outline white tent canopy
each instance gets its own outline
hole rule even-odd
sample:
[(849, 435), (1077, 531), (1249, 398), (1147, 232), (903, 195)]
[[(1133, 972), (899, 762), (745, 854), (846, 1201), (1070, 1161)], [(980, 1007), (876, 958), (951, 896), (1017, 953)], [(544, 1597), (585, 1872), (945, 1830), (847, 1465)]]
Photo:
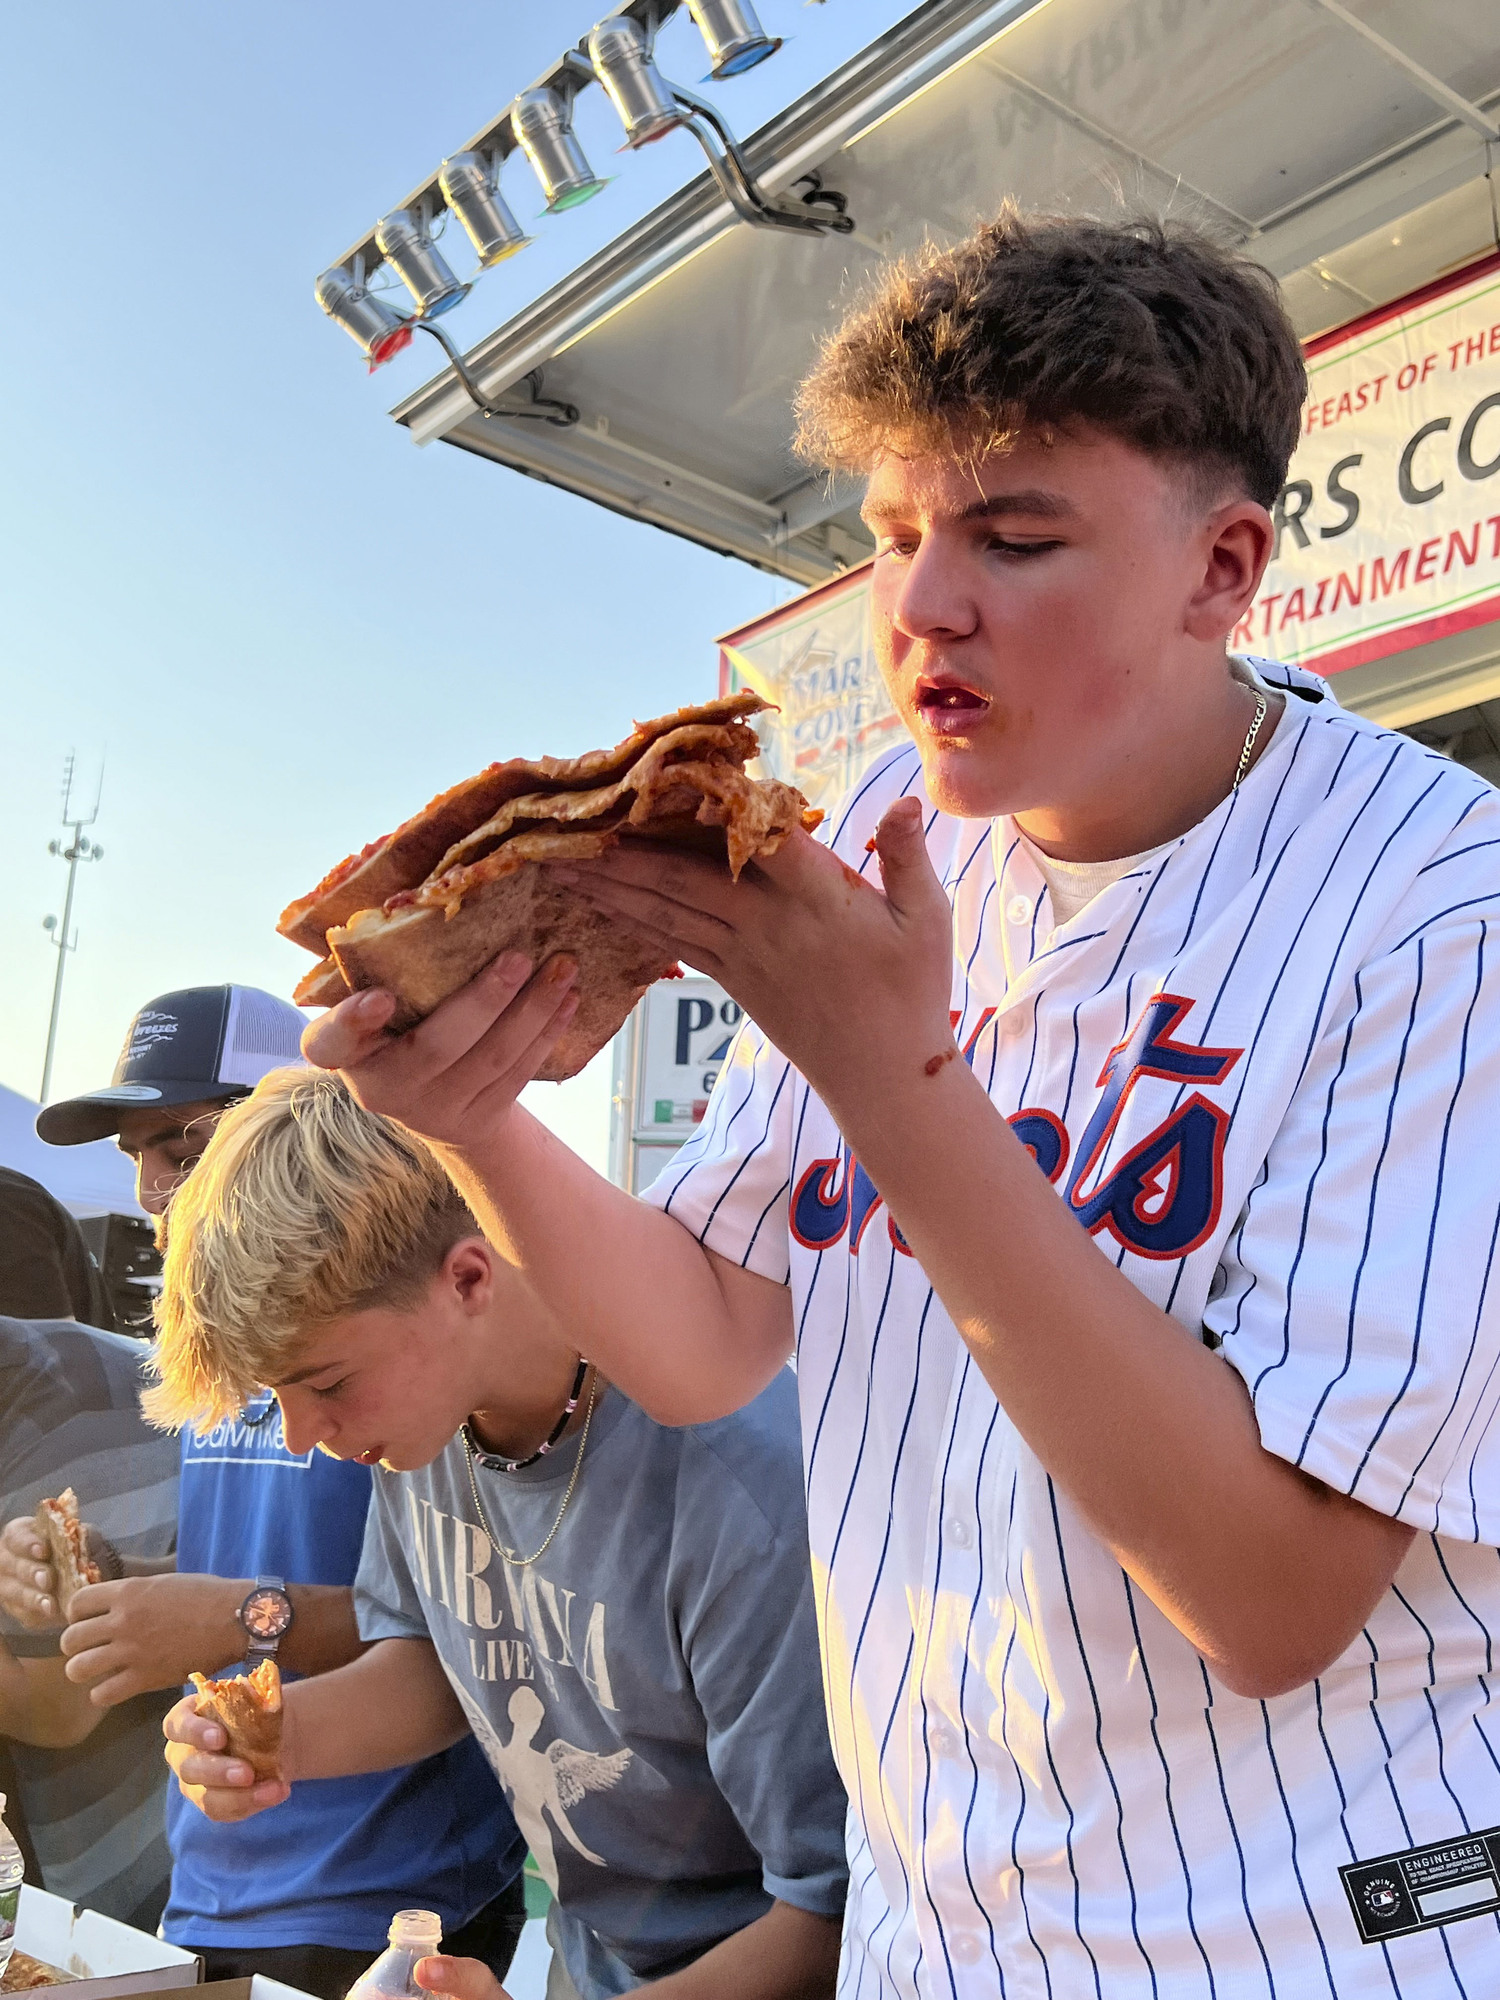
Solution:
[(16, 1091), (0, 1085), (0, 1164), (25, 1174), (40, 1183), (77, 1217), (110, 1212), (138, 1217), (143, 1213), (134, 1197), (134, 1168), (110, 1139), (67, 1148), (48, 1145), (37, 1136), (34, 1127), (39, 1105)]

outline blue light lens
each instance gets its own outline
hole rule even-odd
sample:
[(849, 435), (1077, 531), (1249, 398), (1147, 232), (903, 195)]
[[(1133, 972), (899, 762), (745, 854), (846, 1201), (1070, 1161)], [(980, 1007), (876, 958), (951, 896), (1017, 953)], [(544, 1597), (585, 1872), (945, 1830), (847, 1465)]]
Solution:
[(781, 44), (775, 40), (769, 39), (762, 44), (750, 46), (737, 55), (725, 60), (713, 74), (718, 78), (732, 77), (746, 72), (774, 54)]

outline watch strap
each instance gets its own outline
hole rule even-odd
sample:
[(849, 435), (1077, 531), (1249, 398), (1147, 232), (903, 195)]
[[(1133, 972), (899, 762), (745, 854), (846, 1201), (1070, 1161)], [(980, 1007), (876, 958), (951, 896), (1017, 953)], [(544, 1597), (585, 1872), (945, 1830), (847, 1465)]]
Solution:
[(114, 1543), (100, 1534), (98, 1541), (100, 1564), (104, 1571), (106, 1579), (112, 1581), (121, 1581), (125, 1575), (123, 1558)]

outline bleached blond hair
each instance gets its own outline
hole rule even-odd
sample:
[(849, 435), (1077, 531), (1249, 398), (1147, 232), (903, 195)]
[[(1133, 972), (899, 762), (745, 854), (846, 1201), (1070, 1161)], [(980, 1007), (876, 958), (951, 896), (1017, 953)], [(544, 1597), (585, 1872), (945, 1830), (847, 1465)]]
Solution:
[(146, 1416), (160, 1427), (207, 1429), (287, 1371), (299, 1346), (317, 1327), (372, 1306), (413, 1306), (455, 1242), (480, 1232), (466, 1204), (431, 1151), (407, 1129), (360, 1106), (337, 1073), (296, 1066), (273, 1071), (222, 1116), (200, 1161), (173, 1197), (165, 1222), (163, 1287), (156, 1309), (155, 1384), (142, 1395)]

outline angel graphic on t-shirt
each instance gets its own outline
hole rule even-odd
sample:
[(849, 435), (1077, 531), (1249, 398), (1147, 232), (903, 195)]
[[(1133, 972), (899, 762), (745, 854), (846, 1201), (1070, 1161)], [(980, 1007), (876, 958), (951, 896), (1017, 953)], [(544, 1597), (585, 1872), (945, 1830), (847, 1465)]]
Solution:
[(509, 1792), (514, 1815), (553, 1895), (559, 1893), (556, 1857), (549, 1819), (579, 1855), (598, 1867), (609, 1864), (585, 1844), (567, 1815), (587, 1794), (611, 1789), (620, 1782), (635, 1753), (628, 1746), (608, 1754), (590, 1752), (556, 1738), (544, 1750), (533, 1747), (533, 1739), (545, 1719), (545, 1708), (533, 1689), (523, 1686), (513, 1692), (507, 1709), (512, 1728), (509, 1742), (503, 1744), (487, 1715), (450, 1674), (478, 1740)]

